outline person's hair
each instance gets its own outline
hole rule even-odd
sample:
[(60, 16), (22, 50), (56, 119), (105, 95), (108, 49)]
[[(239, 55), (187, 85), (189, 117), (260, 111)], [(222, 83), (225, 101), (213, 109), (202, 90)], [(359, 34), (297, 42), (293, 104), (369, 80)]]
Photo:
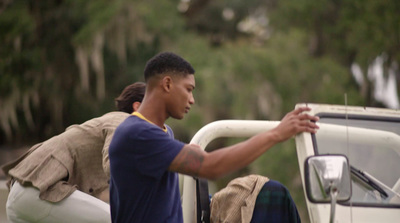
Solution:
[(191, 64), (181, 57), (171, 52), (163, 52), (158, 54), (149, 60), (146, 64), (144, 71), (144, 77), (146, 82), (152, 77), (156, 76), (160, 74), (170, 73), (182, 75), (184, 76), (195, 73), (195, 71), (191, 65)]
[(121, 94), (115, 99), (117, 109), (120, 111), (130, 113), (134, 112), (133, 111), (133, 106), (132, 106), (134, 102), (142, 102), (143, 98), (144, 98), (145, 92), (146, 84), (142, 82), (136, 82), (136, 83), (129, 85), (125, 87)]

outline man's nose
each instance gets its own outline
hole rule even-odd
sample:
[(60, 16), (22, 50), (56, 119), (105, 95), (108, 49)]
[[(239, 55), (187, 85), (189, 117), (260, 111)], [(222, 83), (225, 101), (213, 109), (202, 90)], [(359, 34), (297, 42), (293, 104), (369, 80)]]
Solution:
[(191, 94), (191, 96), (189, 100), (190, 105), (191, 104), (194, 104), (195, 102), (195, 100), (193, 94)]

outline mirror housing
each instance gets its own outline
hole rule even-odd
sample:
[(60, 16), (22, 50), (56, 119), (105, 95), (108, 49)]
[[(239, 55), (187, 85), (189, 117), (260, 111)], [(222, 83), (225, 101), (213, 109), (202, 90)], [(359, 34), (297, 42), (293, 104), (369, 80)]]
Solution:
[(351, 183), (349, 163), (347, 157), (343, 155), (323, 155), (317, 156), (308, 157), (305, 162), (305, 176), (307, 196), (311, 202), (331, 203), (331, 208), (329, 222), (334, 223), (335, 221), (335, 209), (337, 201), (348, 201), (351, 197)]
[(312, 156), (307, 158), (305, 162), (305, 181), (307, 196), (310, 201), (317, 203), (332, 203), (333, 198), (332, 193), (336, 193), (335, 201), (341, 202), (348, 201), (351, 197), (351, 184), (349, 163), (347, 157), (343, 155), (320, 155), (316, 156)]

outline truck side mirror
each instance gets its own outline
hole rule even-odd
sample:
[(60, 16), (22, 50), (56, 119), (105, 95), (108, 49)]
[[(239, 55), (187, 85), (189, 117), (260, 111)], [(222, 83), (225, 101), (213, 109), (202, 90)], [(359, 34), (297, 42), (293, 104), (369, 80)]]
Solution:
[(351, 184), (349, 163), (347, 157), (343, 155), (321, 155), (317, 156), (308, 157), (305, 162), (305, 179), (307, 196), (310, 201), (318, 203), (331, 203), (331, 213), (330, 222), (334, 222), (336, 201), (341, 202), (349, 200), (351, 197)]

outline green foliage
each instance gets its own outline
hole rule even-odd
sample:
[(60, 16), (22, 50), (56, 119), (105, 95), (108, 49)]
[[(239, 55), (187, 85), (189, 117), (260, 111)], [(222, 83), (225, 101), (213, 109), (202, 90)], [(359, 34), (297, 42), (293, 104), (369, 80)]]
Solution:
[[(1, 14), (0, 21), (0, 30), (3, 30), (0, 34), (0, 40), (4, 45), (1, 47), (5, 47), (10, 46), (5, 44), (9, 44), (12, 43), (17, 37), (21, 36), (25, 36), (34, 29), (35, 25), (32, 20), (28, 12), (28, 6), (21, 1), (16, 3), (11, 6)], [(2, 50), (3, 54), (5, 52)]]
[(71, 19), (75, 19), (77, 23), (81, 22), (81, 26), (77, 32), (74, 35), (72, 42), (77, 45), (86, 45), (92, 41), (96, 33), (100, 32), (105, 29), (112, 19), (119, 12), (123, 6), (123, 0), (111, 1), (102, 0), (92, 1), (80, 1), (69, 1), (69, 4), (71, 12)]
[(400, 8), (400, 2), (395, 0), (374, 1), (370, 0), (368, 1), (344, 1), (344, 6), (340, 13), (340, 19), (338, 22), (338, 32), (342, 33), (345, 38), (342, 40), (344, 45), (348, 48), (356, 52), (356, 60), (360, 62), (364, 66), (369, 63), (375, 58), (375, 56), (385, 52), (396, 61), (400, 61), (400, 51), (399, 47), (400, 41), (400, 18), (398, 15)]
[(0, 51), (0, 68), (1, 72), (0, 85), (0, 89), (1, 95), (10, 95), (13, 86), (28, 87), (29, 83), (25, 83), (23, 72), (28, 67), (36, 67), (38, 63), (38, 53), (35, 49), (27, 50), (23, 44), (25, 40), (29, 43), (31, 39), (28, 34), (34, 29), (35, 25), (28, 13), (27, 5), (19, 3), (14, 5), (7, 10), (3, 12), (0, 18), (0, 41), (2, 44)]
[[(13, 15), (0, 17), (7, 52), (1, 61), (1, 67), (4, 72), (0, 82), (4, 97), (10, 92), (11, 86), (18, 86), (19, 91), (34, 87), (39, 95), (52, 95), (38, 98), (40, 102), (47, 105), (50, 113), (54, 113), (51, 101), (63, 99), (62, 117), (63, 123), (74, 123), (94, 115), (99, 115), (113, 106), (112, 100), (127, 83), (142, 80), (141, 75), (146, 60), (158, 52), (164, 50), (175, 51), (189, 60), (197, 70), (196, 74), (197, 88), (195, 94), (198, 107), (193, 109), (194, 116), (185, 120), (182, 129), (189, 124), (191, 131), (181, 131), (192, 134), (203, 125), (214, 120), (230, 118), (265, 119), (278, 119), (298, 102), (343, 103), (343, 97), (346, 92), (353, 104), (362, 104), (348, 70), (327, 57), (315, 58), (307, 52), (308, 37), (306, 32), (300, 29), (287, 28), (285, 32), (275, 32), (265, 44), (254, 44), (246, 37), (227, 42), (218, 47), (210, 43), (208, 38), (186, 31), (183, 18), (177, 11), (177, 1), (157, 3), (129, 0), (88, 2), (79, 0), (71, 0), (45, 5), (34, 2), (29, 9), (26, 3), (12, 4), (5, 10), (4, 15)], [(93, 41), (96, 36), (104, 32), (104, 42), (102, 53), (107, 95), (104, 99), (96, 99), (96, 72), (91, 65), (90, 57), (94, 48)], [(220, 1), (208, 5), (204, 10), (211, 8), (218, 14), (226, 7), (233, 9), (238, 17), (243, 18), (252, 10), (263, 3), (256, 1), (245, 3), (239, 1), (231, 2)], [(76, 47), (82, 47), (87, 51), (90, 83), (89, 92), (81, 87), (79, 71), (76, 61)], [(315, 15), (324, 14), (326, 9), (321, 8), (329, 0), (315, 4), (303, 4), (282, 2), (288, 5), (286, 13), (304, 15), (311, 6)], [(13, 48), (19, 38), (22, 47), (20, 51)], [(10, 23), (12, 16), (21, 18), (18, 23)], [(220, 20), (218, 27), (222, 26), (228, 21)], [(39, 21), (46, 21), (41, 23), (41, 29), (35, 28)], [(318, 16), (305, 17), (311, 20)], [(82, 109), (72, 109), (75, 105)], [(44, 32), (46, 28), (53, 32)], [(121, 52), (121, 46), (127, 49)], [(35, 120), (40, 123), (40, 116)], [(190, 138), (189, 134), (182, 138)], [(311, 23), (304, 20), (304, 24)]]
[(400, 43), (400, 18), (398, 15), (400, 8), (400, 2), (396, 0), (389, 0), (379, 1), (369, 0), (365, 1), (353, 0), (336, 1), (332, 0), (317, 1), (311, 0), (301, 0), (299, 1), (279, 1), (277, 7), (271, 13), (271, 19), (274, 27), (280, 30), (286, 30), (292, 27), (296, 27), (304, 29), (312, 40), (310, 40), (314, 47), (312, 51), (318, 55), (328, 54), (332, 56), (343, 64), (348, 65), (355, 61), (359, 62), (364, 68), (377, 56), (385, 51), (393, 61), (399, 61), (400, 48), (398, 47)]
[[(102, 1), (65, 0), (41, 2), (33, 1), (13, 1), (4, 6), (4, 12), (0, 14), (0, 39), (3, 44), (0, 51), (0, 91), (1, 135), (0, 142), (13, 142), (28, 132), (33, 131), (29, 140), (43, 140), (64, 130), (67, 125), (82, 122), (89, 118), (114, 109), (114, 99), (126, 85), (135, 81), (142, 80), (142, 70), (147, 59), (160, 51), (160, 44), (179, 34), (184, 22), (176, 11), (176, 2), (163, 2), (154, 7), (153, 3), (130, 0)], [(158, 13), (163, 9), (167, 9), (169, 13)], [(175, 32), (166, 35), (169, 30)], [(87, 78), (87, 85), (82, 83)], [(106, 97), (100, 92), (107, 92)]]

